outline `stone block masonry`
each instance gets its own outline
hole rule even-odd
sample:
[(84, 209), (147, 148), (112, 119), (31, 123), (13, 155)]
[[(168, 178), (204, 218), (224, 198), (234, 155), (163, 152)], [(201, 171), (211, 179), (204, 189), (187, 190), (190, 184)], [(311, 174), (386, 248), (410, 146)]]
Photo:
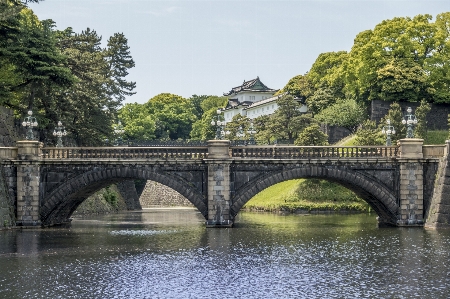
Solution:
[(430, 228), (450, 228), (450, 157), (448, 154), (450, 150), (450, 141), (446, 141), (446, 155), (441, 159), (438, 172), (436, 178), (434, 191), (428, 211), (425, 216), (426, 220), (425, 227)]
[(186, 198), (176, 191), (171, 188), (164, 185), (160, 183), (148, 180), (145, 185), (144, 189), (139, 199), (140, 204), (142, 208), (148, 208), (158, 206), (186, 206), (193, 207), (192, 203)]
[[(448, 130), (447, 123), (448, 114), (450, 114), (450, 104), (437, 104), (431, 103), (431, 110), (427, 116), (427, 125), (428, 129), (433, 130)], [(381, 118), (385, 116), (388, 112), (392, 103), (392, 102), (377, 100), (373, 100), (371, 103), (371, 112), (370, 110), (371, 120), (378, 122), (377, 124), (380, 122)], [(398, 102), (403, 112), (410, 106), (414, 112), (420, 104), (419, 102), (415, 103), (407, 102)]]
[(11, 201), (9, 194), (8, 185), (7, 187), (5, 176), (3, 171), (0, 171), (0, 229), (10, 227), (15, 225), (15, 216), (14, 205)]

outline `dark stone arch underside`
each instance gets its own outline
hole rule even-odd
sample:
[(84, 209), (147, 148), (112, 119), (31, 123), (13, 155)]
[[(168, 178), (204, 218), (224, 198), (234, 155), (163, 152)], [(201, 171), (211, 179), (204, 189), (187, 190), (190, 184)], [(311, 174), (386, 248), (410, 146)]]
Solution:
[(135, 179), (142, 179), (155, 181), (174, 189), (188, 199), (200, 212), (206, 218), (208, 212), (204, 197), (197, 189), (187, 182), (181, 177), (165, 173), (157, 172), (145, 169), (139, 169), (131, 170), (125, 166), (121, 170), (119, 166), (113, 170), (108, 168), (94, 169), (74, 177), (64, 182), (60, 185), (47, 196), (43, 197), (40, 212), (41, 221), (44, 226), (66, 223), (72, 214), (81, 203), (89, 196), (100, 189), (124, 180)]
[(398, 205), (394, 193), (374, 178), (370, 178), (359, 172), (340, 168), (330, 168), (312, 165), (312, 166), (279, 171), (275, 173), (268, 173), (261, 175), (250, 181), (245, 185), (249, 188), (240, 188), (232, 199), (232, 204), (230, 213), (234, 218), (240, 210), (250, 199), (261, 191), (275, 184), (289, 180), (303, 178), (315, 178), (324, 179), (338, 183), (351, 190), (369, 204), (379, 216), (382, 222), (395, 225), (398, 219)]

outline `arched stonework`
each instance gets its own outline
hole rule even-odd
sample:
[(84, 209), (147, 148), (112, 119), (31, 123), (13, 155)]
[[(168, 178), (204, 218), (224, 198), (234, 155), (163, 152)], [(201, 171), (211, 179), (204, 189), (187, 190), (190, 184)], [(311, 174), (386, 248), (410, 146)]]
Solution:
[(232, 204), (230, 212), (234, 218), (240, 210), (250, 199), (261, 191), (277, 183), (289, 180), (303, 178), (315, 178), (324, 179), (338, 183), (351, 190), (366, 201), (374, 210), (380, 218), (381, 222), (388, 223), (395, 225), (398, 219), (398, 206), (395, 194), (374, 178), (355, 171), (341, 168), (329, 168), (321, 166), (311, 165), (308, 167), (304, 167), (267, 173), (258, 176), (248, 182), (244, 188), (240, 188), (232, 199)]
[(143, 169), (135, 171), (128, 171), (127, 167), (123, 166), (124, 172), (119, 169), (111, 172), (111, 169), (99, 167), (71, 178), (57, 186), (52, 192), (43, 198), (40, 211), (41, 222), (44, 226), (65, 223), (80, 204), (89, 196), (98, 190), (111, 184), (130, 179), (142, 179), (155, 181), (165, 185), (177, 191), (189, 200), (202, 214), (206, 218), (208, 212), (204, 197), (202, 194), (181, 177), (165, 173), (160, 173)]

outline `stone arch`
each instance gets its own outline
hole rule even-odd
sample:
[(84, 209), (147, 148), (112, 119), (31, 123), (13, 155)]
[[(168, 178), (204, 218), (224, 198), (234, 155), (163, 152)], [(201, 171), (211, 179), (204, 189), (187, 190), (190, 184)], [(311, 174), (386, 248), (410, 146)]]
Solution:
[(384, 185), (374, 178), (370, 177), (358, 172), (342, 168), (328, 168), (323, 166), (311, 165), (310, 166), (281, 171), (274, 173), (270, 173), (259, 176), (249, 182), (237, 191), (235, 195), (231, 200), (232, 204), (230, 210), (230, 215), (234, 218), (247, 201), (248, 201), (255, 195), (261, 191), (277, 183), (293, 179), (306, 178), (315, 178), (324, 179), (338, 183), (351, 190), (360, 197), (364, 199), (374, 210), (380, 218), (379, 222), (389, 224), (396, 225), (398, 218), (399, 209), (395, 194)]
[(174, 189), (188, 199), (200, 212), (206, 219), (208, 210), (205, 201), (204, 196), (187, 182), (180, 177), (175, 177), (165, 173), (156, 172), (144, 169), (133, 169), (126, 166), (112, 169), (108, 168), (94, 169), (82, 174), (76, 176), (58, 186), (54, 191), (43, 199), (40, 211), (40, 216), (42, 225), (49, 226), (68, 222), (71, 215), (82, 202), (96, 191), (111, 184), (130, 179), (142, 179), (155, 181)]

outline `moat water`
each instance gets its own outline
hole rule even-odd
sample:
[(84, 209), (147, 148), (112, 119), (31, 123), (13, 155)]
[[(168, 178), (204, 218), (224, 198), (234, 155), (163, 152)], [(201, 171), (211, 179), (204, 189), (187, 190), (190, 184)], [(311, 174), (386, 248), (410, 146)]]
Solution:
[(0, 298), (259, 298), (450, 298), (450, 230), (428, 230), (420, 228), (377, 228), (375, 215), (314, 215), (308, 216), (240, 213), (233, 229), (205, 229), (203, 217), (193, 209), (151, 209), (141, 211), (73, 220), (71, 228), (32, 229), (0, 231)]

